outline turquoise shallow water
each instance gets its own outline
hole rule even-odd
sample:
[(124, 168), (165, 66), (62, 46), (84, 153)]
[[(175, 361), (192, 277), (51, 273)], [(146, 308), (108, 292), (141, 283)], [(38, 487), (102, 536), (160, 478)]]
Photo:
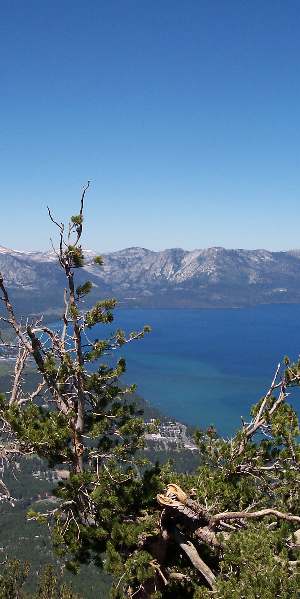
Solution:
[[(139, 394), (166, 414), (198, 427), (205, 427), (213, 422), (222, 434), (231, 434), (239, 425), (241, 416), (247, 418), (251, 405), (257, 401), (268, 387), (277, 364), (286, 354), (296, 360), (300, 352), (300, 305), (278, 305), (245, 309), (217, 310), (117, 310), (115, 316), (115, 327), (136, 330), (146, 324), (152, 325), (152, 333), (141, 340), (122, 348), (121, 354), (127, 358), (127, 381), (137, 383)], [(300, 394), (298, 390), (293, 393), (294, 406), (300, 405)]]

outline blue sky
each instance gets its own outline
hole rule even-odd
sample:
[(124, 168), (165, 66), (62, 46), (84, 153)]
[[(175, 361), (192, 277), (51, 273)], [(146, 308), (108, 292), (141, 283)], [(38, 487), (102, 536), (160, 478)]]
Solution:
[(0, 168), (1, 228), (0, 245), (22, 249), (48, 249), (52, 228), (47, 220), (46, 205), (50, 205), (58, 219), (75, 212), (82, 186), (89, 178), (93, 182), (87, 201), (85, 245), (103, 251), (138, 245), (155, 249), (170, 247), (196, 248), (211, 246), (281, 249), (300, 247), (299, 219), (300, 211), (300, 7), (299, 1), (259, 0), (84, 0), (2, 0), (0, 7)]

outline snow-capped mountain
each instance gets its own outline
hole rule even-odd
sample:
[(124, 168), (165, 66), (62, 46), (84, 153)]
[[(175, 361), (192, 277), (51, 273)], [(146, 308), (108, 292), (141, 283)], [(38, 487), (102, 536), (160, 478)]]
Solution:
[[(104, 254), (104, 265), (101, 267), (94, 265), (92, 259), (96, 252), (87, 251), (85, 267), (77, 271), (76, 275), (79, 283), (89, 278), (94, 286), (93, 296), (106, 297), (111, 295), (117, 297), (122, 305), (131, 306), (160, 307), (225, 307), (264, 303), (300, 303), (300, 252), (296, 250), (277, 252), (262, 250), (226, 249), (219, 247), (189, 251), (177, 248), (157, 252), (138, 247), (134, 247)], [(61, 303), (61, 297), (57, 290), (64, 287), (64, 276), (59, 266), (54, 252), (45, 253), (37, 252), (20, 252), (0, 247), (0, 271), (14, 296), (20, 301), (25, 302), (27, 311), (29, 302), (33, 310), (43, 308), (56, 309)]]

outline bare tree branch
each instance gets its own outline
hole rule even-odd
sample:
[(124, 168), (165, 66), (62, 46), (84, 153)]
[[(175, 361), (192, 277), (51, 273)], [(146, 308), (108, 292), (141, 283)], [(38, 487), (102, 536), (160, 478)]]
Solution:
[(239, 511), (235, 512), (223, 512), (212, 516), (212, 520), (215, 524), (223, 520), (232, 520), (241, 519), (239, 520), (248, 519), (254, 519), (272, 515), (278, 518), (293, 522), (300, 522), (300, 517), (298, 516), (278, 511), (277, 509), (267, 508), (254, 512)]
[(215, 583), (216, 578), (212, 571), (202, 559), (193, 543), (187, 539), (185, 535), (175, 526), (170, 528), (170, 532), (172, 536), (175, 541), (185, 553), (193, 565), (203, 576), (211, 589), (214, 589)]

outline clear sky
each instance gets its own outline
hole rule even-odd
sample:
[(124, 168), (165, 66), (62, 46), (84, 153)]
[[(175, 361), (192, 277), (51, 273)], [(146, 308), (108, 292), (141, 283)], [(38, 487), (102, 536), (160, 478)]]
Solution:
[(300, 0), (2, 0), (0, 4), (0, 157), (1, 245), (18, 249), (48, 249), (51, 227), (47, 220), (46, 205), (50, 205), (59, 220), (76, 211), (82, 185), (89, 179), (93, 182), (87, 203), (87, 230), (84, 244), (101, 252), (136, 245), (156, 249), (171, 247), (198, 248), (216, 245), (231, 247), (282, 249), (300, 246)]

